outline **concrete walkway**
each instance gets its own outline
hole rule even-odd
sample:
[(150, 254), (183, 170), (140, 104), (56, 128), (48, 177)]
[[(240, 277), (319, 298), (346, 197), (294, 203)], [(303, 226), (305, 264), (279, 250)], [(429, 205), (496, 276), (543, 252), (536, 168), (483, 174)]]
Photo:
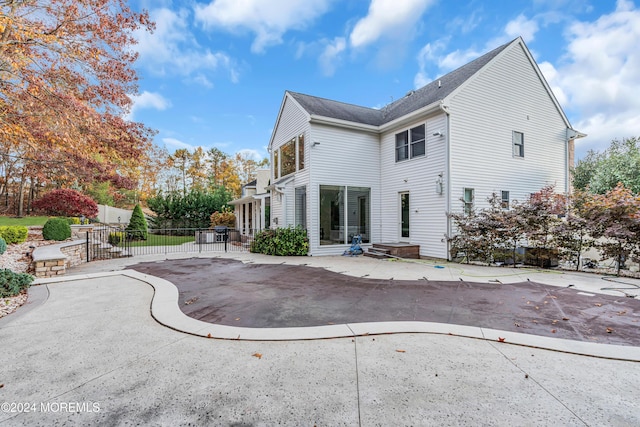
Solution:
[[(81, 276), (32, 288), (42, 297), (0, 321), (0, 402), (8, 402), (0, 412), (0, 424), (13, 425), (111, 425), (138, 424), (151, 425), (477, 425), (640, 425), (640, 404), (637, 399), (637, 385), (640, 381), (640, 363), (589, 357), (510, 344), (511, 336), (506, 343), (441, 334), (410, 333), (298, 341), (256, 341), (209, 339), (173, 330), (155, 321), (148, 307), (159, 304), (153, 311), (169, 313), (170, 296), (158, 296), (145, 278), (134, 273), (87, 276), (88, 270), (119, 270), (140, 259), (127, 262), (92, 263), (73, 270)], [(349, 266), (353, 275), (415, 275), (419, 269), (404, 263), (390, 273), (392, 263), (360, 264), (359, 259), (337, 259), (306, 258), (277, 261), (328, 264), (335, 271)], [(562, 280), (572, 282), (590, 292), (602, 291), (602, 279), (563, 275)], [(453, 276), (453, 266), (440, 269), (428, 264), (417, 266)], [(242, 254), (249, 263), (273, 260)], [(467, 269), (462, 273), (480, 275), (494, 270)], [(523, 275), (544, 274), (531, 271), (519, 271)]]

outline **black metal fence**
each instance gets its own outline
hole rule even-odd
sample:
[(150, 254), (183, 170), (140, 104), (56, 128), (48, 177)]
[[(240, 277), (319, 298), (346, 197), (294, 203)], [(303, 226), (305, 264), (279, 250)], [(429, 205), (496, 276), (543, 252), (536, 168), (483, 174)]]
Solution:
[(224, 227), (217, 227), (210, 229), (178, 228), (164, 229), (149, 229), (146, 237), (137, 231), (128, 231), (118, 227), (110, 226), (100, 226), (91, 231), (87, 232), (86, 239), (87, 245), (87, 261), (142, 255), (195, 252), (248, 252), (257, 230), (237, 230)]

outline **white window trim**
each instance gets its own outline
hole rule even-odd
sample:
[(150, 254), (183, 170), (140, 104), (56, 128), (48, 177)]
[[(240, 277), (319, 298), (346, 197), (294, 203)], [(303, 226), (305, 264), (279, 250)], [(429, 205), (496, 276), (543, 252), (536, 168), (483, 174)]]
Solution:
[[(416, 158), (422, 158), (427, 156), (427, 126), (426, 122), (406, 128), (401, 131), (394, 134), (394, 154), (395, 162), (397, 163), (410, 160)], [(412, 141), (412, 130), (421, 126), (425, 127), (424, 128), (424, 138), (420, 140), (416, 141)], [(417, 155), (413, 155), (413, 145), (420, 142), (424, 142), (424, 153)], [(398, 135), (402, 134), (407, 133), (406, 143), (402, 146), (398, 148), (397, 142)], [(406, 157), (399, 159), (398, 156), (398, 149), (401, 148), (405, 148), (406, 152)]]
[[(299, 157), (299, 147), (301, 136), (304, 144), (303, 155), (306, 155), (307, 148), (306, 143), (307, 138), (306, 137), (305, 132), (301, 132), (296, 136), (292, 138), (288, 139), (283, 143), (274, 151), (274, 159), (277, 153), (278, 160), (278, 164), (274, 166), (276, 174), (275, 179), (277, 179), (294, 174), (302, 170), (306, 167), (306, 161), (302, 162), (304, 163), (302, 168), (299, 168), (300, 164)], [(281, 148), (295, 139), (294, 146), (294, 154), (295, 170), (285, 175), (282, 175), (281, 162), (282, 164), (282, 155)]]
[[(523, 158), (525, 157), (524, 146), (524, 133), (522, 132), (516, 131), (512, 131), (512, 156), (515, 158)], [(516, 137), (518, 135), (520, 135), (520, 141), (518, 144)], [(518, 148), (517, 153), (516, 152), (516, 147)]]

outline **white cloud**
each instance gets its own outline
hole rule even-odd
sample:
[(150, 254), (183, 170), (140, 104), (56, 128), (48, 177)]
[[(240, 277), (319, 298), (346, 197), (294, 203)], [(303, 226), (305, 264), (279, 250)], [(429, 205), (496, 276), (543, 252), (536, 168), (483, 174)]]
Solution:
[(434, 0), (371, 0), (368, 15), (357, 22), (350, 36), (350, 43), (352, 47), (356, 48), (368, 45), (383, 37), (389, 37), (396, 38), (400, 35), (409, 34), (415, 25), (429, 6), (434, 3)]
[(332, 76), (335, 72), (336, 69), (339, 64), (341, 58), (341, 54), (346, 50), (346, 40), (342, 37), (335, 37), (332, 41), (328, 42), (324, 50), (318, 60), (324, 75), (327, 76)]
[(261, 161), (265, 156), (265, 155), (259, 153), (259, 151), (252, 149), (241, 149), (236, 152), (236, 154), (240, 155), (241, 157), (245, 159), (249, 159), (253, 160), (257, 162)]
[(143, 91), (141, 94), (129, 96), (132, 101), (132, 105), (129, 112), (125, 117), (128, 120), (133, 120), (136, 111), (143, 109), (154, 109), (162, 111), (170, 107), (171, 106), (171, 102), (158, 93), (153, 92)]
[(234, 61), (225, 52), (213, 52), (208, 48), (203, 48), (190, 30), (190, 14), (185, 8), (175, 11), (165, 8), (160, 8), (150, 11), (151, 18), (156, 24), (156, 30), (152, 33), (141, 31), (136, 32), (136, 37), (138, 41), (136, 48), (140, 56), (140, 63), (148, 68), (151, 72), (162, 75), (167, 74), (179, 75), (189, 78), (193, 73), (197, 76), (191, 80), (201, 83), (206, 87), (211, 87), (211, 83), (206, 75), (221, 69), (228, 72), (231, 80), (236, 82), (238, 78), (238, 73), (234, 66)]
[(322, 15), (327, 11), (332, 0), (273, 0), (269, 1), (259, 0), (214, 0), (205, 6), (198, 4), (195, 7), (196, 20), (202, 23), (206, 28), (221, 28), (231, 32), (248, 31), (255, 34), (252, 51), (258, 53), (264, 52), (267, 47), (282, 43), (282, 37), (288, 30), (300, 30), (306, 28), (313, 20)]
[(564, 56), (555, 68), (550, 64), (545, 64), (543, 71), (554, 91), (558, 90), (566, 100), (565, 108), (569, 114), (579, 118), (573, 124), (576, 129), (589, 134), (588, 138), (578, 141), (578, 155), (583, 154), (586, 148), (605, 149), (613, 138), (640, 136), (640, 82), (640, 51), (637, 46), (640, 39), (640, 11), (629, 1), (619, 0), (615, 11), (607, 15), (603, 15), (593, 22), (575, 22), (568, 28), (567, 35), (569, 42)]
[(436, 60), (438, 56), (445, 46), (445, 42), (443, 40), (439, 40), (433, 43), (428, 43), (422, 48), (417, 56), (417, 58), (419, 69), (418, 73), (414, 76), (414, 87), (419, 88), (424, 86), (433, 80), (426, 72), (426, 70), (430, 62)]
[(169, 137), (164, 137), (166, 138), (162, 138), (162, 141), (165, 145), (168, 151), (170, 152), (174, 151), (178, 149), (186, 149), (192, 153), (197, 147), (184, 142), (178, 139)]
[(416, 88), (422, 87), (433, 80), (429, 78), (426, 70), (435, 64), (438, 70), (438, 74), (441, 75), (453, 70), (477, 58), (483, 54), (491, 50), (520, 36), (526, 41), (533, 41), (539, 29), (537, 18), (530, 19), (521, 14), (505, 25), (501, 34), (487, 41), (482, 49), (478, 49), (474, 46), (464, 50), (459, 49), (448, 53), (444, 53), (451, 37), (443, 38), (431, 43), (426, 44), (417, 55), (418, 71), (414, 77), (414, 84)]

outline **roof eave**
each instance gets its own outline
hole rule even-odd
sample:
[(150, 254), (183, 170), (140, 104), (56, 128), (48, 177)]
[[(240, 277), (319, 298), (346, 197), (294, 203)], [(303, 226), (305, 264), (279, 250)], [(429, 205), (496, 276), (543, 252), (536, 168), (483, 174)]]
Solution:
[(327, 125), (350, 129), (364, 131), (377, 134), (381, 131), (379, 126), (366, 124), (355, 122), (339, 119), (324, 116), (314, 115), (310, 115), (310, 123)]
[(439, 100), (434, 102), (412, 112), (406, 115), (400, 117), (392, 121), (385, 123), (379, 127), (381, 133), (393, 128), (399, 127), (409, 122), (415, 121), (417, 117), (439, 110), (440, 108), (441, 100)]

